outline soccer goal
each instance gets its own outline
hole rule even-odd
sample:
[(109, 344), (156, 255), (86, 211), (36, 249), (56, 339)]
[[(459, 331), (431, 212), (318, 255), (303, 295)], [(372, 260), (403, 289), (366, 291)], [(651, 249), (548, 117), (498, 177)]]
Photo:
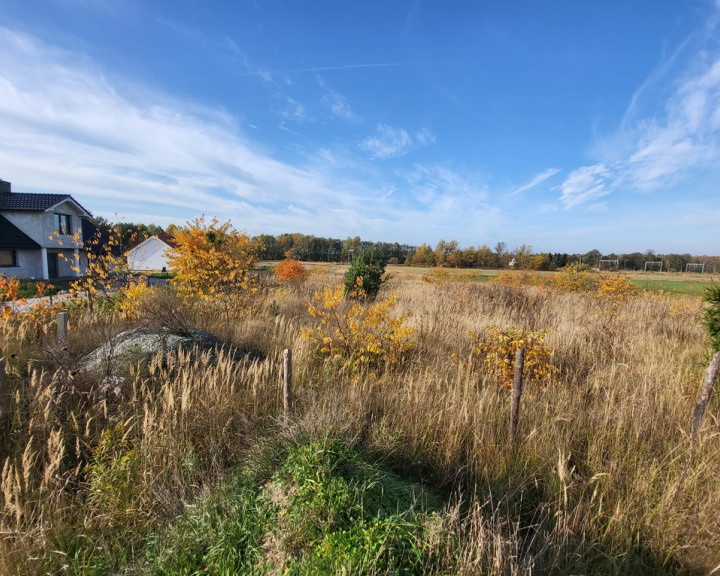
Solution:
[(661, 261), (647, 261), (649, 262), (645, 262), (645, 269), (644, 267), (645, 272), (652, 271), (658, 271), (662, 272), (663, 268), (663, 262)]
[(599, 259), (599, 270), (613, 270), (617, 271), (619, 268), (619, 259)]
[(687, 263), (686, 266), (686, 272), (697, 272), (704, 273), (705, 271), (705, 262), (701, 262), (703, 263)]

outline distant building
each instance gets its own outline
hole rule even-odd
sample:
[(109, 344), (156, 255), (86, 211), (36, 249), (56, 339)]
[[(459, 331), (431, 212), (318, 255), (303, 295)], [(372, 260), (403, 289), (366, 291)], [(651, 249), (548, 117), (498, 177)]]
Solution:
[(167, 253), (175, 246), (172, 236), (161, 234), (150, 237), (134, 248), (128, 251), (126, 255), (127, 259), (128, 271), (132, 273), (136, 273), (158, 271), (166, 271), (168, 267)]
[(93, 216), (69, 194), (13, 193), (10, 182), (0, 180), (0, 274), (22, 278), (53, 279), (81, 276), (86, 268), (86, 260), (83, 256), (84, 247), (83, 222)]

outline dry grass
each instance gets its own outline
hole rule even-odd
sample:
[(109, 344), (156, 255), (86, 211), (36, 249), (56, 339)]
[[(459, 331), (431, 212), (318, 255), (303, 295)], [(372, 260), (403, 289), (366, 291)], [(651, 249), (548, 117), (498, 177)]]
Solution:
[[(311, 321), (305, 310), (315, 290), (341, 281), (344, 267), (309, 267), (309, 279), (297, 286), (265, 286), (251, 310), (230, 323), (211, 315), (189, 318), (196, 327), (211, 331), (233, 346), (253, 351), (252, 358), (238, 364), (229, 355), (194, 357), (183, 352), (132, 370), (133, 378), (115, 390), (105, 389), (91, 376), (76, 370), (78, 359), (98, 342), (125, 328), (128, 322), (108, 316), (73, 313), (74, 328), (64, 349), (53, 342), (53, 330), (4, 329), (0, 342), (6, 353), (14, 416), (3, 428), (0, 509), (0, 573), (89, 572), (103, 557), (110, 567), (133, 561), (128, 542), (140, 547), (151, 528), (171, 519), (241, 461), (262, 434), (289, 434), (280, 422), (281, 350), (294, 349), (296, 418), (289, 429), (307, 434), (336, 435), (387, 461), (401, 471), (422, 476), (444, 489), (451, 503), (440, 522), (458, 535), (453, 545), (438, 540), (438, 550), (452, 555), (456, 573), (708, 573), (720, 565), (720, 435), (718, 395), (713, 398), (696, 446), (690, 445), (689, 422), (709, 352), (698, 299), (643, 295), (628, 298), (609, 316), (607, 304), (594, 296), (541, 288), (460, 282), (428, 283), (419, 275), (397, 271), (380, 293), (398, 292), (398, 313), (411, 313), (410, 325), (416, 329), (417, 348), (403, 369), (352, 383), (314, 363), (299, 330)], [(479, 332), (490, 325), (549, 330), (546, 342), (555, 349), (558, 383), (544, 390), (528, 388), (523, 399), (518, 440), (512, 449), (508, 437), (509, 395), (466, 363), (472, 344), (467, 332)], [(113, 458), (102, 457), (103, 431), (116, 430), (117, 438), (104, 437)], [(30, 359), (40, 359), (36, 370), (27, 370)]]

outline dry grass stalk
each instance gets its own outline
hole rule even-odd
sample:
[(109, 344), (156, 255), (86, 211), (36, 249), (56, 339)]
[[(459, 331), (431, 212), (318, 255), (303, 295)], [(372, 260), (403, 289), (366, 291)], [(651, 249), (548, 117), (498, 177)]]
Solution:
[[(105, 508), (101, 497), (88, 513), (90, 525), (111, 527), (131, 539), (153, 522), (170, 520), (190, 501), (243, 460), (259, 429), (275, 427), (281, 413), (281, 354), (284, 347), (293, 349), (296, 425), (305, 434), (337, 434), (409, 472), (421, 474), (465, 499), (448, 508), (444, 522), (462, 535), (456, 573), (495, 573), (570, 572), (579, 568), (570, 558), (604, 559), (621, 572), (673, 569), (708, 571), (720, 562), (720, 485), (719, 401), (717, 395), (709, 402), (705, 427), (691, 456), (688, 419), (707, 356), (699, 301), (668, 296), (632, 295), (613, 306), (610, 318), (607, 303), (589, 294), (557, 292), (548, 288), (453, 282), (427, 283), (418, 275), (397, 275), (381, 290), (380, 299), (393, 290), (398, 294), (397, 309), (417, 331), (417, 348), (403, 370), (351, 382), (334, 373), (311, 367), (310, 352), (299, 331), (310, 322), (305, 311), (314, 291), (338, 282), (343, 270), (332, 266), (320, 271), (313, 267), (304, 284), (264, 288), (248, 314), (229, 325), (222, 314), (185, 319), (237, 346), (253, 350), (255, 357), (239, 363), (228, 353), (193, 355), (183, 351), (135, 368), (128, 383), (115, 395), (89, 376), (74, 372), (73, 364), (89, 346), (87, 333), (97, 341), (127, 326), (127, 321), (75, 313), (62, 372), (48, 358), (49, 336), (21, 321), (0, 335), (0, 346), (19, 356), (8, 364), (8, 380), (12, 388), (12, 440), (3, 439), (0, 514), (0, 573), (57, 570), (62, 561), (53, 557), (43, 543), (78, 528), (77, 508), (87, 496), (92, 477), (86, 466), (96, 461), (103, 432), (125, 422), (126, 477), (138, 483), (125, 503), (134, 513)], [(523, 423), (514, 451), (507, 450), (509, 397), (487, 375), (471, 371), (463, 360), (471, 353), (468, 332), (478, 332), (491, 325), (548, 330), (547, 343), (554, 348), (559, 383), (543, 389), (528, 387), (524, 394)], [(50, 373), (26, 372), (27, 358), (42, 358)], [(649, 562), (643, 567), (622, 564), (630, 551)]]

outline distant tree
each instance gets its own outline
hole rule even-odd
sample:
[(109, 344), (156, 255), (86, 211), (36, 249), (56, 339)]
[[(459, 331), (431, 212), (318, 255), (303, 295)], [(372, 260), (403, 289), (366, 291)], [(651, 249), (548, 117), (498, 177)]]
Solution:
[(420, 247), (417, 248), (413, 255), (411, 259), (411, 264), (414, 266), (434, 266), (436, 262), (435, 261), (435, 254), (432, 249), (428, 247), (427, 243), (423, 243)]
[(257, 249), (262, 251), (263, 257), (269, 260), (279, 260), (283, 258), (283, 254), (277, 240), (274, 236), (267, 234), (262, 234), (253, 238), (253, 242), (255, 243)]
[(635, 252), (630, 254), (624, 254), (621, 258), (622, 268), (633, 270), (640, 270), (644, 268), (644, 263), (646, 260), (644, 255), (638, 252)]
[(361, 250), (361, 240), (359, 236), (353, 238), (349, 237), (343, 241), (342, 245), (341, 254), (340, 256), (342, 261), (346, 261), (350, 260), (359, 254)]
[(438, 243), (435, 249), (435, 264), (439, 266), (450, 266), (457, 267), (457, 261), (455, 257), (455, 253), (458, 247), (458, 242), (454, 240), (448, 242), (443, 239), (441, 239)]
[(490, 249), (487, 245), (483, 245), (482, 247), (477, 250), (477, 263), (480, 268), (495, 268), (499, 267), (499, 262), (497, 254)]
[(591, 267), (596, 268), (599, 266), (599, 261), (602, 257), (602, 253), (597, 249), (593, 249), (583, 255), (582, 259), (583, 263)]
[(516, 268), (523, 269), (528, 269), (532, 268), (531, 263), (533, 254), (532, 250), (532, 246), (523, 244), (512, 252), (512, 255), (516, 262)]

